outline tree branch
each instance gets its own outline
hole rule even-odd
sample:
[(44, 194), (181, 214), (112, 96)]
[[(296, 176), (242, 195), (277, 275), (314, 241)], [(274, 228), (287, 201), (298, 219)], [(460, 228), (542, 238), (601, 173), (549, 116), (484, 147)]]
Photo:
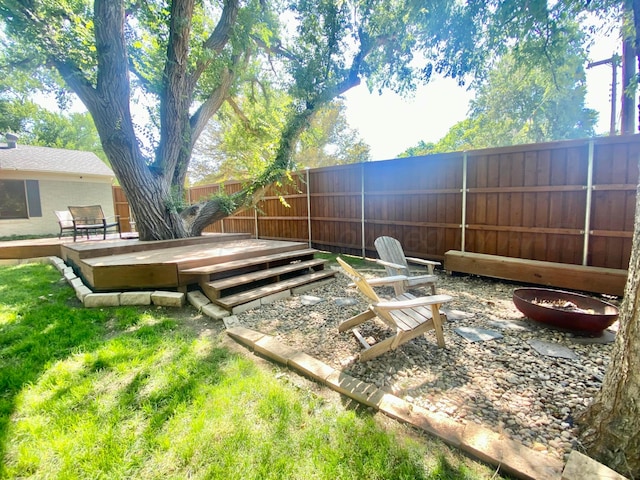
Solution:
[(200, 106), (190, 119), (191, 137), (191, 146), (192, 148), (209, 120), (218, 110), (227, 97), (235, 76), (228, 69), (224, 69), (218, 86)]
[(239, 0), (226, 0), (221, 17), (213, 32), (203, 44), (204, 48), (217, 52), (221, 51), (227, 43), (230, 37), (231, 31), (236, 21), (239, 9)]
[(260, 37), (253, 35), (251, 37), (256, 43), (260, 47), (267, 52), (272, 54), (286, 58), (299, 64), (301, 63), (300, 59), (290, 52), (283, 47), (281, 41), (277, 40), (273, 45), (267, 45)]
[(187, 74), (189, 63), (189, 44), (195, 0), (173, 0), (171, 4), (169, 35), (167, 50), (167, 60), (165, 64), (161, 93), (160, 116), (161, 125), (160, 134), (161, 141), (158, 147), (155, 161), (153, 167), (162, 174), (172, 178), (174, 174), (174, 169), (181, 150), (185, 145), (190, 143), (190, 139), (184, 137), (190, 133), (188, 112), (193, 91), (193, 86)]
[(253, 131), (249, 118), (246, 116), (239, 106), (232, 97), (227, 97), (225, 100), (231, 107), (244, 126), (248, 130)]
[[(214, 30), (208, 38), (203, 44), (203, 48), (212, 52), (220, 53), (229, 41), (231, 33), (236, 21), (239, 10), (239, 0), (226, 0), (221, 16)], [(193, 88), (202, 74), (211, 63), (211, 60), (200, 59), (197, 63), (195, 70), (191, 75), (190, 82)]]

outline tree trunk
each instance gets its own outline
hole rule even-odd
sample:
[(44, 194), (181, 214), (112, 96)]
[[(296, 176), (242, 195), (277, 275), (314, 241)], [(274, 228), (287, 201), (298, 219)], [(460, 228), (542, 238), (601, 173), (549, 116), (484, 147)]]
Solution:
[(620, 326), (613, 349), (609, 365), (600, 391), (590, 406), (578, 419), (582, 428), (580, 438), (590, 456), (630, 478), (640, 478), (640, 241), (640, 191), (636, 200), (635, 227), (627, 282), (619, 317)]

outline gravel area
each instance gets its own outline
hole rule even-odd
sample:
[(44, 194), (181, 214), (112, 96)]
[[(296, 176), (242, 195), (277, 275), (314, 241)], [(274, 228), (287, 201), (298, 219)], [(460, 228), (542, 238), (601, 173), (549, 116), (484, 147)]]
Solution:
[[(305, 352), (350, 375), (378, 386), (426, 409), (442, 412), (461, 423), (474, 422), (505, 434), (529, 447), (564, 459), (571, 449), (576, 447), (576, 429), (572, 420), (591, 400), (600, 387), (609, 359), (616, 323), (598, 340), (548, 328), (526, 319), (512, 304), (512, 291), (520, 285), (472, 276), (451, 276), (439, 271), (438, 293), (450, 294), (455, 299), (445, 307), (448, 319), (444, 326), (446, 348), (438, 349), (433, 331), (404, 344), (394, 350), (362, 364), (356, 360), (362, 346), (351, 332), (338, 333), (337, 328), (342, 321), (367, 309), (367, 304), (344, 274), (338, 273), (335, 281), (301, 295), (289, 298), (237, 315), (241, 325), (272, 335), (285, 344)], [(390, 330), (376, 318), (359, 326), (360, 333), (369, 341), (380, 340), (390, 335)], [(471, 342), (455, 331), (462, 328), (481, 328), (502, 335), (495, 339)], [(535, 342), (566, 350), (573, 358), (545, 356), (534, 349)], [(372, 270), (363, 272), (369, 277), (382, 276), (381, 271)], [(380, 289), (381, 296), (392, 296), (392, 289)], [(417, 295), (429, 294), (427, 288), (411, 291)], [(607, 298), (615, 305), (616, 299)]]

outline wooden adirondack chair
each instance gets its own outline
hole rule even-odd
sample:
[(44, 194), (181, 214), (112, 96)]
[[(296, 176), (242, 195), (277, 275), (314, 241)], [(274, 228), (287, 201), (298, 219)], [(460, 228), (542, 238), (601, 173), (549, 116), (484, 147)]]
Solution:
[[(418, 286), (426, 285), (430, 286), (432, 294), (436, 295), (436, 287), (437, 277), (434, 273), (434, 267), (441, 264), (439, 262), (410, 257), (406, 257), (399, 241), (393, 237), (385, 236), (380, 236), (373, 242), (380, 258), (375, 261), (386, 268), (387, 275), (403, 275), (407, 277), (406, 282), (394, 284), (395, 294), (399, 295), (404, 292), (407, 288)], [(428, 275), (411, 276), (408, 265), (409, 262), (421, 265), (427, 267)]]
[[(352, 279), (359, 290), (371, 302), (368, 310), (341, 323), (338, 328), (339, 332), (351, 330), (366, 349), (359, 356), (359, 361), (367, 361), (388, 351), (394, 350), (404, 343), (432, 329), (435, 330), (438, 346), (442, 348), (445, 344), (442, 325), (443, 317), (439, 310), (439, 306), (452, 300), (449, 295), (434, 295), (418, 298), (408, 293), (404, 293), (390, 300), (380, 299), (365, 277), (340, 258), (336, 258), (347, 275)], [(396, 333), (393, 336), (371, 346), (366, 341), (355, 327), (360, 324), (377, 316)]]

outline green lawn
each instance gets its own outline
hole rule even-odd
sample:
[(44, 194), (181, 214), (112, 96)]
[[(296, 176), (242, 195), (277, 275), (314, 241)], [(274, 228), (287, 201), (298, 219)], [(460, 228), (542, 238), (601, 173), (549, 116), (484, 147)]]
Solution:
[(362, 409), (350, 410), (288, 382), (277, 366), (267, 369), (224, 347), (217, 335), (202, 335), (173, 310), (156, 307), (84, 309), (75, 298), (74, 293), (52, 266), (32, 264), (0, 268), (0, 478), (117, 478), (332, 479), (399, 479), (490, 478), (494, 470), (468, 459), (439, 442), (383, 428), (374, 414)]

